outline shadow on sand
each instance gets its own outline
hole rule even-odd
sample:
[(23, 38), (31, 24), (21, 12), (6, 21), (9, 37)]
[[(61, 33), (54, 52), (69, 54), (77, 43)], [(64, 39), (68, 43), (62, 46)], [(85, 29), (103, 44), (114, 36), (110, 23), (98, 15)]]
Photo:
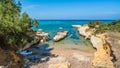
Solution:
[(24, 60), (25, 64), (23, 68), (30, 68), (30, 66), (38, 63), (41, 63), (49, 61), (50, 57), (58, 57), (56, 55), (52, 54), (51, 55), (51, 50), (55, 49), (54, 48), (50, 48), (48, 44), (39, 44), (39, 45), (32, 47), (31, 47), (25, 50), (30, 51), (33, 53), (29, 55), (25, 55), (24, 58)]

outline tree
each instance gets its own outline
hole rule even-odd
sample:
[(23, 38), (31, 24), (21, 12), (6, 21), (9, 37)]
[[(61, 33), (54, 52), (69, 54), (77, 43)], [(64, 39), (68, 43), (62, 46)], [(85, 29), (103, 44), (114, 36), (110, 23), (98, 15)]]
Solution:
[[(19, 13), (21, 12), (21, 3), (18, 1), (16, 4), (15, 0), (0, 0), (0, 40), (4, 41), (6, 43), (4, 44), (3, 45), (3, 46), (7, 46), (14, 47), (12, 46), (17, 45), (18, 49), (20, 45), (20, 48), (22, 44), (23, 45), (28, 42), (26, 41), (31, 38), (27, 33), (29, 28), (31, 28), (32, 25), (38, 26), (37, 25), (32, 23), (37, 23), (37, 20), (34, 19), (34, 20), (31, 19), (28, 14), (24, 12), (23, 14)], [(0, 44), (1, 44), (0, 47), (2, 46), (2, 42)]]
[(37, 28), (38, 26), (39, 25), (37, 20), (35, 19), (33, 19), (33, 24), (32, 25)]

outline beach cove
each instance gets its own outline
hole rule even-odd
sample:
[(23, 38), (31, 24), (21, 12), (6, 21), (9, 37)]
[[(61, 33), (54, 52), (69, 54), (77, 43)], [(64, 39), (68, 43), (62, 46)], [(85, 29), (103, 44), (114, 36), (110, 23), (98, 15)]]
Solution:
[[(80, 68), (82, 66), (84, 68), (88, 68), (92, 65), (89, 64), (91, 64), (91, 60), (95, 51), (95, 50), (90, 42), (91, 41), (85, 40), (85, 38), (81, 36), (80, 36), (77, 30), (78, 29), (73, 28), (72, 25), (81, 25), (86, 24), (89, 22), (87, 21), (40, 21), (42, 22), (38, 21), (40, 22), (39, 24), (39, 28), (43, 29), (41, 30), (50, 34), (50, 36), (51, 40), (43, 44), (40, 45), (42, 45), (48, 48), (48, 49), (51, 48), (50, 53), (58, 57), (48, 58), (50, 59), (47, 63), (45, 62), (44, 64), (44, 62), (40, 64), (38, 64), (38, 68), (40, 65), (40, 68), (44, 67), (47, 68), (48, 66), (48, 65), (61, 62), (67, 62), (69, 61), (72, 66), (72, 68)], [(62, 27), (69, 32), (67, 37), (64, 39), (58, 42), (54, 42), (52, 38), (54, 37), (57, 32), (58, 30), (59, 32), (59, 27)], [(106, 21), (104, 22), (108, 23), (111, 21)], [(38, 29), (34, 29), (32, 30), (36, 30)]]
[(120, 68), (120, 21), (119, 16), (120, 12), (119, 8), (120, 2), (116, 0), (117, 1), (111, 0), (103, 0), (105, 1), (99, 0), (93, 0), (95, 1), (87, 0), (49, 0), (30, 0), (29, 2), (26, 0), (0, 0), (0, 68)]

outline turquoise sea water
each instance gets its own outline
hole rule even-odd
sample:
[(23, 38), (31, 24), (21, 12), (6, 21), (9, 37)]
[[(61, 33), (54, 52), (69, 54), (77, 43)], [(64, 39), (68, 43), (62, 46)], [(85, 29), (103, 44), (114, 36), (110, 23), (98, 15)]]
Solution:
[[(64, 42), (64, 46), (66, 44), (67, 46), (68, 43), (72, 45), (74, 44), (75, 45), (86, 45), (84, 46), (90, 45), (85, 41), (87, 40), (85, 40), (81, 37), (79, 35), (76, 29), (71, 27), (73, 26), (71, 25), (79, 25), (88, 24), (89, 20), (38, 20), (39, 24), (39, 27), (35, 29), (35, 28), (32, 29), (36, 30), (40, 28), (41, 28), (43, 32), (45, 32), (49, 33), (51, 39), (51, 43), (53, 38), (59, 30), (59, 27), (63, 27), (63, 29), (68, 31), (69, 32), (67, 37), (63, 40), (59, 42), (56, 43), (59, 44), (63, 44)], [(101, 22), (107, 23), (111, 22), (113, 22), (109, 20), (105, 20)]]
[[(37, 45), (37, 47), (33, 47), (26, 49), (28, 50), (33, 53), (29, 55), (25, 55), (24, 58), (25, 63), (26, 62), (25, 58), (26, 59), (33, 63), (36, 63), (36, 61), (44, 62), (45, 61), (49, 61), (50, 58), (48, 57), (53, 54), (50, 52), (56, 47), (58, 47), (63, 48), (63, 49), (60, 49), (64, 51), (64, 48), (68, 49), (70, 48), (72, 51), (72, 49), (79, 50), (80, 52), (81, 48), (83, 50), (95, 51), (94, 50), (92, 46), (89, 41), (87, 41), (82, 37), (80, 36), (75, 28), (72, 28), (72, 25), (79, 25), (86, 24), (90, 21), (74, 21), (70, 20), (70, 21), (65, 20), (67, 21), (58, 20), (50, 21), (50, 20), (48, 21), (38, 20), (39, 24), (39, 27), (37, 28), (31, 28), (36, 31), (38, 31), (36, 30), (40, 28), (44, 31), (42, 32), (46, 32), (49, 33), (50, 37), (51, 40), (46, 43)], [(64, 39), (58, 42), (53, 42), (52, 38), (53, 40), (53, 38), (59, 30), (59, 27), (63, 27), (63, 29), (68, 31), (69, 32), (67, 37)], [(30, 63), (26, 63), (26, 64), (25, 68), (29, 68), (29, 66), (33, 65)], [(112, 22), (110, 21), (102, 21), (106, 23)], [(41, 60), (44, 59), (46, 60)]]

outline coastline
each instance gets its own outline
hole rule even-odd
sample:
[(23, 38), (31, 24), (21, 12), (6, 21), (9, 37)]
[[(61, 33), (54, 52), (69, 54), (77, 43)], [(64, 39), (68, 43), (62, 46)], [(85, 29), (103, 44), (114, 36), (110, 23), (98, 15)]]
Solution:
[[(91, 29), (86, 25), (81, 26), (77, 27), (79, 26), (77, 25), (75, 26), (74, 27), (78, 29), (79, 34), (83, 36), (88, 38), (91, 42), (93, 46), (93, 47), (97, 49), (95, 53), (94, 54), (91, 64), (93, 68), (96, 67), (94, 68), (99, 67), (114, 68), (118, 68), (120, 67), (119, 62), (120, 58), (118, 54), (118, 53), (120, 54), (118, 51), (120, 42), (120, 35), (119, 37), (120, 33), (118, 32), (117, 31), (115, 35), (115, 32), (112, 32), (112, 31), (99, 34), (100, 33), (96, 34), (95, 34), (93, 30), (91, 33)], [(114, 41), (115, 39), (116, 41), (116, 42)], [(87, 26), (87, 29), (86, 27)]]
[[(68, 62), (69, 62), (72, 68), (77, 68), (82, 66), (82, 68), (88, 68), (92, 66), (91, 63), (98, 62), (100, 61), (101, 63), (99, 64), (104, 63), (104, 60), (100, 59), (99, 58), (100, 57), (106, 56), (104, 54), (104, 53), (107, 51), (103, 49), (104, 51), (99, 53), (97, 48), (97, 50), (93, 49), (95, 50), (92, 50), (88, 48), (87, 47), (86, 49), (87, 46), (78, 46), (74, 44), (69, 43), (69, 42), (66, 44), (63, 42), (60, 43), (61, 42), (56, 43), (51, 43), (50, 46), (51, 48), (55, 48), (51, 51), (51, 53), (56, 55), (58, 57), (54, 57), (54, 60), (54, 61), (51, 61), (53, 60), (48, 61), (48, 67), (49, 68), (49, 65), (51, 68), (51, 65), (53, 65), (53, 67), (58, 64), (62, 62), (62, 63), (67, 62), (65, 61), (61, 61), (57, 63), (53, 62), (59, 59), (57, 58), (62, 57), (62, 59), (66, 58), (67, 61)], [(108, 62), (108, 65), (102, 65), (104, 66), (101, 65), (100, 67), (107, 67), (108, 68), (110, 66), (112, 66), (110, 67), (114, 68), (113, 65), (113, 61), (112, 63), (111, 59), (109, 59), (106, 58), (111, 58), (110, 57), (110, 55), (108, 54), (106, 54), (108, 57), (103, 59), (107, 60), (106, 59), (109, 61)], [(101, 54), (103, 53), (103, 55), (99, 56), (101, 55), (98, 55), (98, 59), (100, 60), (98, 61), (96, 61), (95, 57), (95, 53), (97, 53), (98, 51), (98, 54)], [(109, 49), (110, 49), (108, 44), (106, 42), (105, 44), (107, 45), (104, 45), (108, 48), (108, 53), (112, 53), (111, 52)], [(103, 44), (100, 44), (103, 42), (99, 43), (98, 42), (99, 46), (103, 46)], [(95, 43), (91, 42), (90, 37), (89, 39), (90, 41), (88, 42), (93, 44)], [(86, 60), (88, 61), (86, 62), (85, 58), (88, 59), (90, 60)], [(100, 36), (101, 37), (100, 40), (96, 40), (96, 41), (100, 41), (102, 37)], [(80, 62), (76, 62), (74, 61), (78, 61), (78, 58)], [(99, 51), (102, 51), (102, 48), (100, 47), (101, 50)], [(87, 65), (86, 66), (83, 64), (86, 64), (87, 63)], [(98, 65), (94, 66), (93, 64), (93, 67), (95, 67)], [(49, 64), (49, 63), (50, 62), (53, 64)], [(79, 34), (79, 30), (78, 28), (78, 32)], [(95, 32), (91, 33), (91, 34), (95, 34), (93, 33)], [(85, 39), (85, 37), (82, 38)], [(105, 40), (105, 39), (106, 38), (102, 39)], [(111, 64), (109, 65), (109, 62)], [(49, 58), (52, 59), (53, 59), (53, 58)], [(84, 59), (79, 59), (82, 58)], [(93, 45), (92, 47), (94, 47)], [(85, 48), (85, 49), (83, 48), (86, 47)], [(104, 38), (104, 35), (103, 36)], [(96, 37), (97, 39), (97, 36)], [(74, 59), (75, 58), (77, 59)], [(74, 62), (76, 63), (73, 63)], [(79, 64), (81, 65), (78, 65)]]
[[(91, 63), (93, 63), (93, 60), (95, 56), (95, 52), (96, 54), (98, 50), (95, 46), (94, 48), (92, 41), (91, 43), (91, 36), (95, 35), (94, 34), (94, 30), (93, 33), (88, 33), (92, 31), (90, 29), (90, 31), (88, 30), (87, 34), (84, 33), (81, 35), (80, 29), (78, 29), (82, 27), (80, 26), (81, 27), (77, 27), (78, 32), (77, 32), (79, 35), (80, 39), (75, 40), (77, 39), (72, 40), (74, 39), (70, 40), (69, 38), (66, 38), (62, 40), (59, 42), (57, 42), (49, 41), (43, 44), (47, 44), (49, 48), (54, 48), (49, 52), (55, 56), (56, 57), (46, 56), (49, 57), (49, 60), (45, 62), (39, 63), (33, 64), (35, 65), (30, 66), (30, 68), (39, 68), (37, 67), (46, 68), (50, 68), (52, 64), (54, 67), (57, 64), (65, 63), (66, 65), (66, 61), (72, 68), (87, 68), (91, 67)], [(119, 60), (118, 62), (114, 62), (109, 59), (107, 59), (111, 61), (109, 62), (112, 63), (112, 62), (115, 63), (116, 66), (119, 67)], [(96, 37), (100, 39), (101, 39), (101, 35), (100, 38), (96, 33), (95, 37)], [(115, 50), (117, 49), (115, 46), (116, 49), (112, 49), (115, 51), (115, 53), (120, 54), (116, 51)], [(86, 31), (86, 27), (85, 29), (83, 28), (81, 29)], [(107, 36), (110, 37), (109, 35), (110, 35), (108, 32)], [(107, 46), (109, 46), (107, 43), (106, 47), (108, 47), (109, 50), (109, 47)], [(100, 46), (102, 45), (103, 47), (103, 44), (99, 43), (97, 44), (101, 44)], [(108, 58), (112, 57), (108, 55), (108, 57), (106, 58)], [(89, 38), (85, 38), (86, 35)], [(117, 58), (119, 59), (119, 54)], [(58, 60), (59, 60), (59, 62), (55, 62)], [(107, 51), (110, 52), (111, 54), (111, 51)], [(101, 61), (101, 58), (100, 61), (102, 62), (104, 61)], [(113, 64), (111, 64), (112, 67)], [(97, 41), (99, 40), (94, 40)], [(38, 48), (40, 47), (35, 47)], [(60, 60), (62, 59), (63, 61)], [(104, 64), (103, 67), (105, 66)], [(88, 27), (87, 29), (89, 29)], [(82, 32), (84, 32), (83, 30)], [(85, 34), (85, 36), (83, 35)], [(113, 45), (115, 45), (114, 43)], [(101, 47), (100, 49), (102, 49)], [(99, 54), (101, 54), (100, 52)], [(91, 34), (93, 35), (90, 35)], [(94, 49), (95, 48), (97, 49)], [(105, 51), (106, 53), (106, 50)], [(96, 60), (95, 61), (96, 63)]]

